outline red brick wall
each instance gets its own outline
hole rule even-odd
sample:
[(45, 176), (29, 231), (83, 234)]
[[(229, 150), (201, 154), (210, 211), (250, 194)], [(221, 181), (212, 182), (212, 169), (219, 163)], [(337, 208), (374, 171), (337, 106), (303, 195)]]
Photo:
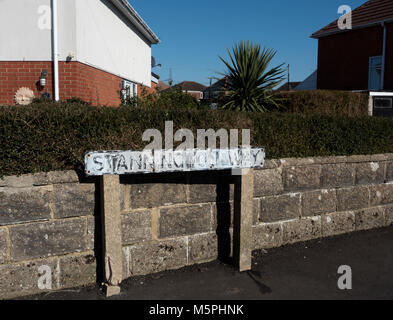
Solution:
[(143, 98), (144, 95), (153, 94), (155, 94), (157, 91), (158, 84), (151, 82), (151, 86), (150, 88), (142, 85), (138, 84), (137, 93), (138, 93), (138, 97)]
[(49, 62), (8, 62), (0, 61), (0, 104), (4, 104), (9, 105), (14, 104), (14, 96), (16, 91), (21, 87), (27, 87), (33, 90), (36, 96), (39, 97), (39, 92), (36, 84), (39, 79), (42, 70), (45, 69), (48, 71), (48, 79), (47, 77), (48, 84), (45, 89), (52, 94), (52, 64)]
[[(77, 62), (59, 62), (59, 71), (60, 101), (74, 97), (80, 98), (95, 105), (103, 105), (118, 106), (120, 102), (121, 78), (87, 65)], [(53, 99), (53, 71), (52, 62), (8, 62), (0, 61), (0, 104), (5, 105), (11, 105), (15, 104), (14, 99), (15, 92), (21, 87), (27, 87), (33, 90), (37, 99), (44, 92), (49, 92)], [(48, 71), (47, 85), (41, 91), (37, 85), (43, 68)]]
[[(383, 47), (383, 29), (380, 25), (374, 27), (366, 28), (323, 37), (319, 39), (318, 72), (318, 89), (356, 90), (368, 90), (369, 63), (369, 57), (374, 56), (382, 55)], [(393, 52), (389, 51), (388, 58), (391, 71), (391, 56)]]
[[(95, 105), (119, 106), (121, 102), (120, 98), (121, 84), (122, 80), (121, 78), (111, 74), (89, 66), (76, 62), (74, 63), (63, 63), (60, 67), (60, 74), (63, 75), (63, 79), (60, 78), (60, 99), (64, 99), (66, 97), (78, 97)], [(61, 97), (63, 91), (63, 98)]]

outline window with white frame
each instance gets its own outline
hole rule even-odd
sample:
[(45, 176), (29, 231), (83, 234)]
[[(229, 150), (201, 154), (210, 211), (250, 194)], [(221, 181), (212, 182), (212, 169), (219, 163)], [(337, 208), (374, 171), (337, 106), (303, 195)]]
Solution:
[(129, 99), (135, 97), (137, 97), (137, 84), (126, 80), (123, 80), (122, 83), (122, 90), (123, 98), (125, 99)]

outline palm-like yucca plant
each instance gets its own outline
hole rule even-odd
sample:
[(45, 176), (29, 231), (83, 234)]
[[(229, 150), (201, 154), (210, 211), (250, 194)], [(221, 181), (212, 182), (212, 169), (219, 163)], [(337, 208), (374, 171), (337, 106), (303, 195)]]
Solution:
[(283, 64), (268, 70), (269, 65), (276, 53), (274, 50), (265, 48), (262, 50), (260, 45), (254, 45), (247, 41), (246, 43), (241, 42), (232, 49), (232, 53), (228, 50), (230, 61), (226, 61), (221, 57), (219, 57), (226, 66), (228, 71), (224, 74), (227, 79), (227, 83), (223, 93), (223, 99), (224, 103), (222, 107), (226, 109), (242, 111), (257, 111), (264, 112), (269, 110), (270, 108), (279, 106), (279, 101), (273, 92), (273, 88), (283, 81), (283, 77), (284, 69), (282, 68)]

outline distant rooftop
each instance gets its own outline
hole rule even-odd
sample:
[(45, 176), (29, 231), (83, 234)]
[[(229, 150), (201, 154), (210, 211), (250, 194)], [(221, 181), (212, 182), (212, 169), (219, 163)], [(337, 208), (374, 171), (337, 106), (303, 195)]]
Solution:
[(199, 91), (203, 92), (206, 88), (207, 87), (199, 83), (191, 81), (185, 81), (176, 85), (176, 87), (180, 87), (183, 91)]
[(295, 89), (301, 82), (289, 82), (289, 85), (288, 82), (286, 83), (277, 89), (277, 91), (291, 91)]
[(158, 90), (161, 91), (162, 91), (166, 90), (170, 88), (170, 86), (164, 82), (160, 80), (157, 86), (158, 86)]

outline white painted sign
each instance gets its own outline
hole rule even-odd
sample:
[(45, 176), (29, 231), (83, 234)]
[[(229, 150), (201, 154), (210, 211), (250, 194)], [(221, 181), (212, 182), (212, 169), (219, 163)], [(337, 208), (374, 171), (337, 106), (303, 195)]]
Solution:
[(236, 148), (234, 149), (213, 149), (201, 150), (197, 149), (181, 150), (159, 150), (129, 151), (104, 151), (88, 152), (85, 156), (85, 171), (87, 176), (118, 175), (145, 173), (178, 172), (237, 169), (258, 168), (262, 168), (264, 164), (265, 152), (264, 148)]

